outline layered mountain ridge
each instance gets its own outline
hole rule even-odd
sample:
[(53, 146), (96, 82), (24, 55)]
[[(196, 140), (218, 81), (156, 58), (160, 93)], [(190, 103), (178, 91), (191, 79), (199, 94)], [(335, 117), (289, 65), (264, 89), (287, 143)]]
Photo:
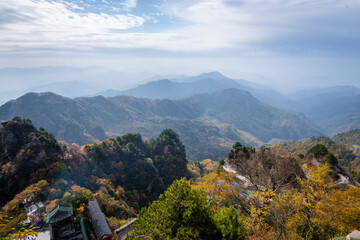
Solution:
[(125, 91), (122, 91), (111, 89), (97, 93), (106, 97), (111, 97), (119, 95), (126, 95), (138, 97), (143, 97), (153, 99), (180, 99), (189, 97), (196, 94), (209, 93), (213, 93), (217, 91), (230, 88), (234, 88), (242, 90), (249, 91), (253, 96), (266, 103), (289, 111), (295, 104), (292, 100), (288, 98), (284, 95), (266, 86), (254, 83), (244, 80), (235, 80), (225, 76), (218, 72), (210, 72), (208, 73), (204, 73), (197, 76), (172, 79), (161, 79), (143, 84)]
[(198, 94), (181, 100), (159, 99), (155, 100), (125, 96), (119, 96), (107, 98), (101, 96), (70, 99), (51, 93), (29, 93), (0, 107), (0, 120), (7, 120), (17, 116), (31, 119), (36, 126), (41, 126), (50, 131), (57, 137), (70, 143), (74, 142), (81, 145), (104, 139), (108, 136), (115, 136), (130, 132), (138, 132), (148, 138), (154, 138), (163, 128), (170, 128), (179, 133), (180, 138), (186, 147), (189, 159), (200, 160), (206, 158), (218, 159), (226, 155), (234, 141), (241, 141), (251, 146), (260, 146), (266, 142), (278, 139), (299, 139), (321, 134), (318, 130), (305, 120), (295, 114), (288, 113), (261, 102), (252, 96), (249, 92), (237, 89), (224, 89), (213, 93)]
[[(226, 76), (219, 72), (209, 72), (194, 76), (178, 75), (171, 75), (161, 76), (150, 73), (140, 72), (133, 74), (112, 71), (105, 68), (96, 67), (83, 69), (74, 67), (42, 67), (44, 68), (14, 69), (0, 69), (0, 77), (9, 83), (9, 89), (0, 93), (0, 105), (10, 99), (14, 99), (28, 92), (51, 92), (71, 98), (101, 95), (107, 97), (123, 95), (154, 99), (167, 99), (177, 100), (190, 97), (196, 94), (211, 93), (224, 89), (233, 88), (248, 91), (255, 97), (261, 101), (285, 111), (302, 115), (307, 119), (323, 133), (328, 136), (332, 136), (344, 131), (360, 128), (359, 116), (360, 112), (359, 102), (360, 94), (360, 88), (353, 86), (326, 86), (316, 89), (299, 90), (291, 93), (282, 93), (272, 89), (272, 79), (267, 79), (267, 86), (242, 79), (234, 79)], [(15, 89), (11, 86), (17, 83), (25, 89)], [(29, 80), (35, 81), (38, 86), (28, 85)], [(43, 82), (48, 82), (44, 86)], [(129, 89), (130, 85), (134, 87)]]
[(255, 97), (263, 102), (286, 111), (304, 115), (325, 134), (331, 136), (344, 131), (360, 128), (359, 116), (360, 114), (360, 89), (354, 86), (333, 86), (307, 90), (302, 90), (286, 95), (276, 91), (269, 87), (244, 80), (238, 79), (235, 80), (225, 76), (218, 72), (210, 72), (191, 77), (183, 77), (172, 79), (163, 79), (150, 82), (143, 84), (125, 91), (120, 91), (112, 89), (98, 93), (106, 97), (120, 95), (125, 95), (155, 99), (179, 99), (189, 97), (195, 94), (210, 93), (225, 89), (232, 88), (248, 91)]

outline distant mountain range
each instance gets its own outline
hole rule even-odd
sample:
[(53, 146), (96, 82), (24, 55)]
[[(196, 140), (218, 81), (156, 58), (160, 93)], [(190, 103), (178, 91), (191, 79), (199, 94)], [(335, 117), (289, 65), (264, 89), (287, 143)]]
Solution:
[(353, 86), (335, 86), (326, 88), (298, 92), (292, 96), (293, 100), (298, 103), (298, 111), (303, 112), (319, 126), (320, 126), (323, 132), (331, 136), (341, 132), (348, 131), (353, 129), (360, 128), (360, 89)]
[[(218, 72), (203, 73), (197, 76), (169, 76), (170, 80), (155, 75), (151, 81), (125, 91), (111, 89), (94, 94), (95, 92), (104, 89), (102, 84), (98, 85), (100, 78), (115, 88), (119, 83), (111, 85), (118, 78), (125, 78), (130, 76), (100, 68), (93, 69), (88, 73), (85, 69), (59, 67), (51, 69), (46, 68), (32, 69), (0, 69), (0, 78), (9, 77), (15, 81), (19, 81), (27, 75), (43, 79), (53, 77), (51, 83), (26, 90), (5, 92), (0, 93), (0, 101), (24, 94), (25, 91), (53, 91), (69, 97), (83, 97), (72, 99), (49, 93), (43, 94), (27, 94), (16, 100), (3, 105), (0, 109), (0, 119), (8, 119), (17, 115), (32, 119), (36, 126), (43, 126), (62, 140), (84, 144), (127, 132), (140, 132), (146, 137), (153, 137), (166, 127), (176, 129), (186, 146), (190, 159), (215, 158), (226, 155), (232, 143), (240, 140), (245, 144), (252, 146), (275, 143), (282, 139), (297, 139), (322, 134), (332, 136), (340, 132), (360, 128), (360, 89), (352, 86), (338, 86), (309, 90), (304, 90), (288, 95), (277, 92), (269, 87), (244, 80), (231, 79)], [(78, 73), (85, 78), (79, 80), (72, 80)], [(56, 82), (62, 77), (69, 81)]]
[(0, 68), (0, 86), (3, 86), (0, 91), (0, 102), (5, 102), (19, 97), (29, 92), (48, 92), (48, 91), (72, 98), (84, 96), (89, 96), (109, 88), (126, 89), (135, 86), (144, 80), (153, 76), (153, 73), (146, 72), (128, 73), (116, 71), (101, 67), (95, 67), (83, 68), (75, 67), (60, 66), (56, 67), (22, 68)]
[(235, 80), (227, 77), (217, 72), (211, 72), (192, 77), (186, 77), (170, 80), (165, 79), (161, 80), (153, 81), (125, 91), (118, 91), (112, 89), (97, 93), (106, 97), (110, 97), (120, 95), (125, 95), (155, 99), (180, 99), (201, 93), (212, 93), (219, 90), (233, 88), (249, 91), (255, 97), (263, 102), (289, 112), (298, 113), (304, 113), (306, 117), (326, 135), (334, 135), (340, 132), (347, 131), (353, 129), (360, 128), (360, 89), (353, 86), (337, 86), (319, 89), (307, 90), (302, 90), (293, 94), (285, 95), (274, 90), (268, 87), (243, 80)]
[(119, 95), (126, 95), (138, 97), (143, 97), (153, 99), (180, 99), (189, 97), (195, 94), (208, 93), (212, 93), (219, 90), (233, 88), (249, 91), (253, 96), (266, 103), (274, 106), (288, 110), (293, 109), (292, 101), (284, 95), (266, 86), (254, 83), (244, 80), (235, 80), (227, 77), (218, 72), (211, 72), (209, 73), (204, 73), (200, 75), (191, 77), (184, 77), (170, 80), (165, 79), (154, 81), (140, 85), (138, 87), (123, 91), (111, 89), (97, 93), (97, 95), (101, 95), (107, 97), (111, 97)]
[(79, 105), (74, 100), (51, 93), (29, 93), (17, 99), (10, 101), (0, 107), (0, 115), (1, 120), (9, 120), (16, 116), (21, 116), (25, 118), (30, 118), (38, 127), (42, 126), (52, 132), (56, 137), (69, 143), (75, 142), (81, 144), (89, 143), (107, 138), (102, 128), (87, 116), (86, 110)]
[(282, 139), (299, 139), (322, 134), (303, 118), (295, 114), (285, 112), (262, 102), (252, 96), (249, 92), (237, 89), (224, 89), (211, 93), (199, 94), (180, 100), (161, 99), (155, 100), (130, 96), (119, 96), (106, 98), (101, 96), (70, 99), (51, 93), (29, 93), (0, 107), (0, 120), (7, 120), (17, 116), (24, 118), (30, 118), (36, 126), (41, 126), (55, 134), (55, 136), (70, 143), (74, 142), (82, 145), (98, 140), (102, 140), (109, 136), (115, 136), (130, 132), (138, 132), (148, 139), (156, 136), (165, 128), (174, 129), (179, 135), (186, 148), (189, 159), (200, 160), (207, 158), (218, 159), (225, 156), (234, 142), (239, 141), (251, 146), (259, 146), (267, 142), (273, 142)]

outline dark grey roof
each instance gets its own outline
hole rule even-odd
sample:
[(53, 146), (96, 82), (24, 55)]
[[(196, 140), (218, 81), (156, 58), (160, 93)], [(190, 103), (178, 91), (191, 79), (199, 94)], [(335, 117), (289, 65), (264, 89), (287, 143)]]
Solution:
[(97, 239), (100, 240), (103, 236), (108, 235), (112, 235), (111, 231), (100, 208), (96, 200), (90, 200), (88, 204), (88, 208), (91, 216), (91, 220), (94, 231)]
[(47, 223), (53, 223), (58, 222), (73, 215), (73, 207), (70, 203), (70, 205), (61, 205), (59, 204), (48, 212), (47, 215)]

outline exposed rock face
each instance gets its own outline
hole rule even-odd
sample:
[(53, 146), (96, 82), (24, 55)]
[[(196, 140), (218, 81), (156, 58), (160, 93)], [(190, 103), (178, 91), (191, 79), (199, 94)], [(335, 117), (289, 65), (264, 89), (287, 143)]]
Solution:
[(347, 234), (346, 239), (353, 240), (355, 240), (360, 239), (360, 231), (356, 230), (354, 231), (348, 235)]
[(132, 232), (132, 226), (135, 221), (137, 221), (137, 218), (135, 218), (131, 220), (127, 223), (114, 231), (114, 232), (119, 240), (126, 240), (128, 234)]
[(231, 173), (234, 173), (237, 179), (238, 179), (243, 183), (243, 187), (246, 188), (247, 188), (251, 187), (251, 183), (248, 178), (245, 177), (241, 175), (237, 172), (236, 167), (234, 164), (230, 164), (229, 161), (226, 161), (224, 166), (223, 167), (224, 171)]

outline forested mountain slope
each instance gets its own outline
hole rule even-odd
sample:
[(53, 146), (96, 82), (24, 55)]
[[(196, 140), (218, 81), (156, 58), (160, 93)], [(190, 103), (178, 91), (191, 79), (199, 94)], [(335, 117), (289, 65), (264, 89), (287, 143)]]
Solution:
[(302, 140), (293, 140), (280, 143), (276, 145), (278, 147), (291, 153), (294, 157), (303, 154), (308, 149), (314, 147), (319, 144), (323, 145), (336, 155), (339, 161), (340, 166), (344, 167), (348, 171), (353, 173), (356, 177), (360, 177), (360, 155), (358, 146), (354, 145), (351, 148), (347, 143), (354, 144), (353, 143), (358, 141), (357, 137), (359, 132), (358, 130), (354, 130), (348, 132), (342, 133), (332, 138), (324, 137), (324, 136), (316, 138), (317, 137), (312, 137), (308, 139)]
[(11, 101), (0, 107), (0, 120), (10, 119), (16, 116), (33, 119), (35, 126), (42, 126), (54, 133), (55, 136), (70, 143), (74, 142), (81, 145), (106, 138), (104, 131), (109, 136), (114, 136), (124, 134), (128, 132), (141, 132), (145, 138), (154, 138), (163, 128), (170, 128), (179, 133), (180, 138), (187, 147), (187, 152), (190, 159), (199, 160), (210, 158), (217, 160), (225, 155), (231, 147), (232, 143), (239, 140), (251, 146), (259, 146), (266, 142), (276, 139), (299, 139), (321, 134), (318, 130), (306, 121), (297, 115), (284, 112), (261, 102), (255, 98), (248, 92), (236, 89), (224, 89), (211, 94), (201, 94), (179, 100), (155, 100), (125, 96), (119, 96), (108, 98), (100, 96), (94, 97), (70, 99), (51, 93), (44, 93), (40, 94), (30, 93), (16, 100)]
[(61, 198), (70, 187), (75, 184), (95, 191), (106, 182), (110, 186), (116, 187), (121, 185), (122, 199), (129, 200), (132, 206), (139, 207), (154, 199), (175, 180), (185, 176), (187, 171), (185, 150), (176, 133), (169, 129), (162, 131), (158, 137), (150, 142), (143, 140), (140, 134), (128, 134), (93, 144), (86, 145), (81, 148), (75, 145), (70, 146), (56, 140), (52, 134), (40, 129), (35, 128), (29, 119), (14, 118), (14, 120), (3, 122), (0, 131), (0, 206), (11, 200), (15, 195), (30, 185), (45, 180), (55, 189), (51, 194), (46, 193), (53, 198)]
[(349, 96), (340, 98), (335, 101), (329, 101), (321, 104), (317, 104), (305, 113), (312, 118), (328, 135), (332, 136), (338, 133), (355, 129), (360, 128), (360, 94), (356, 96)]
[(319, 126), (320, 126), (323, 132), (329, 136), (333, 136), (338, 133), (355, 129), (360, 128), (360, 89), (353, 86), (335, 86), (324, 88), (300, 91), (288, 97), (297, 103), (297, 111), (302, 112)]
[(210, 93), (220, 90), (232, 88), (249, 91), (255, 97), (261, 101), (286, 111), (297, 113), (304, 113), (307, 118), (311, 119), (313, 123), (320, 127), (323, 133), (332, 136), (342, 131), (346, 131), (360, 127), (359, 117), (360, 113), (359, 104), (360, 89), (353, 86), (334, 86), (308, 90), (302, 90), (286, 95), (276, 91), (267, 86), (257, 84), (244, 80), (236, 80), (225, 76), (218, 72), (202, 73), (197, 76), (169, 80), (165, 79), (151, 82), (144, 84), (126, 91), (118, 91), (113, 89), (98, 93), (106, 97), (110, 96), (125, 95), (155, 99), (179, 99), (189, 97), (195, 94)]
[(349, 147), (350, 148), (355, 148), (353, 149), (360, 147), (360, 129), (355, 129), (346, 132), (340, 133), (333, 137), (332, 139), (337, 142), (341, 144), (343, 144)]
[(76, 102), (69, 98), (63, 97), (59, 95), (51, 93), (28, 93), (17, 99), (8, 102), (0, 107), (0, 120), (9, 120), (16, 116), (20, 116), (24, 118), (30, 118), (37, 127), (44, 127), (53, 133), (57, 138), (70, 143), (75, 142), (81, 145), (99, 140), (102, 140), (106, 138), (105, 132), (103, 130), (95, 121), (89, 118), (84, 108)]

